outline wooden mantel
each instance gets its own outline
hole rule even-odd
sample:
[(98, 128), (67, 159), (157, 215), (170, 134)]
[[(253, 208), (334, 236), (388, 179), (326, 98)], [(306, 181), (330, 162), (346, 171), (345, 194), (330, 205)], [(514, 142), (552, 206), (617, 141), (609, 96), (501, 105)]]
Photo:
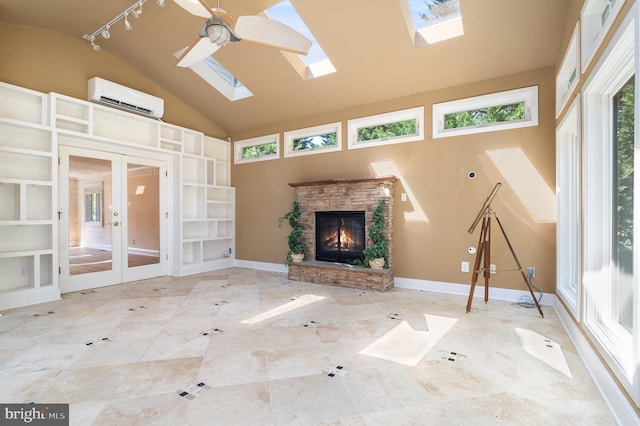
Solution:
[(298, 187), (313, 186), (325, 185), (338, 184), (345, 184), (366, 182), (387, 181), (395, 182), (399, 179), (394, 176), (372, 176), (374, 177), (350, 178), (336, 178), (317, 181), (301, 182), (293, 183), (289, 183), (289, 186), (296, 188)]

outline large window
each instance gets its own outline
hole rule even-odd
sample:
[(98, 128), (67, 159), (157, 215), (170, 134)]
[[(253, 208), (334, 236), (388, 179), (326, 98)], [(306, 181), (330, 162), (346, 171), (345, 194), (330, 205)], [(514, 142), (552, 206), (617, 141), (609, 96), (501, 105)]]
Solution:
[(433, 105), (433, 138), (437, 138), (517, 128), (538, 125), (538, 86), (524, 88), (506, 91), (441, 103)]
[(613, 186), (612, 191), (614, 195), (612, 208), (613, 228), (611, 233), (614, 239), (613, 244), (614, 276), (612, 282), (612, 312), (616, 316), (612, 318), (630, 333), (633, 326), (632, 300), (634, 267), (633, 269), (634, 245), (634, 77), (631, 77), (613, 97), (612, 113), (613, 117)]
[(636, 325), (638, 312), (637, 300), (638, 276), (635, 265), (639, 256), (635, 248), (634, 222), (638, 212), (633, 206), (638, 199), (636, 192), (640, 186), (635, 185), (636, 175), (634, 171), (635, 155), (634, 125), (636, 114), (634, 94), (635, 88), (635, 7), (622, 24), (586, 83), (583, 92), (584, 160), (584, 251), (583, 284), (585, 328), (605, 361), (634, 400), (636, 405), (640, 405), (640, 377), (638, 373), (640, 341)]

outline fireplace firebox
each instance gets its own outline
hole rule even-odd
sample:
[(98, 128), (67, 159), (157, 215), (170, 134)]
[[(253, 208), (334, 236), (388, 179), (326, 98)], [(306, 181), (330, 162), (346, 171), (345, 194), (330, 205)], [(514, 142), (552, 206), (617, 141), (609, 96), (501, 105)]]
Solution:
[(316, 212), (316, 260), (344, 263), (350, 263), (356, 260), (363, 260), (363, 251), (365, 247), (365, 211), (330, 211), (328, 212)]

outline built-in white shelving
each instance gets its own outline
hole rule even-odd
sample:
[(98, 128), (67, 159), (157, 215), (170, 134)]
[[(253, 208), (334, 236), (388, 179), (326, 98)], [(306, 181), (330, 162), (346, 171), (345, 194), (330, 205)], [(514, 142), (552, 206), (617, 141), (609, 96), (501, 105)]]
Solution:
[(169, 154), (171, 161), (170, 190), (173, 200), (169, 203), (172, 213), (169, 254), (170, 274), (183, 275), (211, 270), (232, 265), (235, 248), (235, 193), (230, 181), (230, 143), (193, 130), (101, 105), (54, 93), (47, 94), (0, 82), (0, 277), (0, 310), (57, 299), (61, 296), (58, 281), (58, 144), (81, 146), (96, 143), (109, 144), (124, 150), (132, 148)]
[(183, 213), (182, 228), (182, 268), (190, 272), (199, 272), (213, 262), (231, 266), (235, 250), (235, 235), (234, 231), (235, 215), (235, 190), (230, 186), (230, 144), (225, 141), (185, 131), (184, 150), (182, 161), (182, 209)]
[(0, 308), (24, 304), (20, 301), (28, 297), (36, 303), (59, 298), (60, 294), (57, 284), (57, 277), (53, 272), (53, 265), (57, 263), (55, 248), (56, 227), (54, 221), (55, 202), (54, 193), (57, 178), (54, 151), (56, 150), (48, 120), (48, 95), (6, 84), (0, 83), (0, 278)]

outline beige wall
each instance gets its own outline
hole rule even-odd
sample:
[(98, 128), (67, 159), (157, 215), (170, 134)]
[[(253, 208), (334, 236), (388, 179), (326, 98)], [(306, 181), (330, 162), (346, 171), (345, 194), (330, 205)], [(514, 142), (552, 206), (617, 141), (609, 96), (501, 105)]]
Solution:
[(0, 59), (0, 81), (47, 93), (54, 92), (82, 99), (87, 99), (87, 82), (89, 78), (97, 76), (164, 99), (165, 103), (164, 121), (174, 124), (201, 131), (211, 136), (226, 137), (226, 132), (200, 115), (138, 71), (105, 50), (93, 52), (87, 42), (79, 37), (74, 38), (58, 32), (45, 30), (29, 26), (21, 26), (0, 22)]
[[(555, 192), (554, 69), (546, 68), (492, 80), (412, 96), (281, 125), (258, 129), (231, 136), (237, 140), (338, 121), (343, 123), (343, 148), (341, 152), (290, 158), (237, 165), (232, 166), (232, 183), (237, 189), (237, 258), (252, 261), (283, 263), (285, 258), (287, 229), (277, 228), (277, 218), (287, 211), (296, 192), (287, 183), (334, 178), (376, 176), (375, 164), (391, 165), (400, 181), (396, 184), (395, 233), (395, 275), (399, 277), (468, 284), (471, 274), (460, 272), (460, 261), (473, 262), (475, 257), (467, 253), (467, 247), (478, 245), (479, 228), (472, 236), (466, 232), (496, 181), (504, 183), (493, 205), (523, 266), (535, 266), (537, 270), (536, 281), (548, 292), (555, 292), (555, 222), (540, 223), (530, 216), (518, 197), (537, 197), (536, 188), (517, 194), (489, 158), (487, 151), (511, 148), (520, 148), (544, 180), (547, 192)], [(431, 106), (435, 103), (532, 85), (539, 85), (540, 125), (536, 127), (438, 139), (431, 139)], [(353, 150), (346, 150), (346, 119), (425, 105), (425, 141)], [(491, 286), (526, 290), (504, 239), (495, 225), (491, 258), (499, 270), (512, 270), (492, 276)], [(410, 195), (408, 202), (402, 202), (399, 197), (404, 191)], [(473, 180), (467, 179), (467, 172), (474, 170), (478, 176)]]

